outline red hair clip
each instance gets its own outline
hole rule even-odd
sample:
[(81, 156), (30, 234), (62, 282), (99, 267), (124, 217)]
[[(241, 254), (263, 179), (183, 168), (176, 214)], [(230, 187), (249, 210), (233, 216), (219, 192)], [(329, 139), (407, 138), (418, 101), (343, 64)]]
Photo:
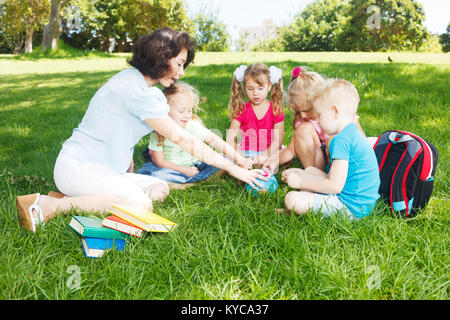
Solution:
[(301, 72), (301, 67), (295, 67), (292, 72), (293, 79), (294, 78), (295, 78), (299, 76)]

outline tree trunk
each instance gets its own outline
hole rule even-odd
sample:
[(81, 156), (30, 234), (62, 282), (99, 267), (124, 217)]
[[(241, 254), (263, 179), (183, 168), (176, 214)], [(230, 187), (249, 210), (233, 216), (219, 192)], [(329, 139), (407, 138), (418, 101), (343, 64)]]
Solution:
[(33, 29), (31, 28), (26, 30), (25, 48), (25, 53), (31, 53), (32, 51), (32, 47), (33, 33)]
[(61, 14), (60, 16), (61, 6), (61, 0), (51, 0), (50, 9), (50, 15), (48, 24), (44, 27), (43, 38), (43, 49), (44, 51), (48, 49), (55, 50), (57, 46), (58, 39), (62, 31)]

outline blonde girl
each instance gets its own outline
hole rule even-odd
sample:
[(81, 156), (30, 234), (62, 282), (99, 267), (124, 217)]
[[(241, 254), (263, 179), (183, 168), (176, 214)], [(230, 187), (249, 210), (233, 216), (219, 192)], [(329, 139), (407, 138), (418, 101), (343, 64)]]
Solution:
[[(325, 171), (328, 164), (327, 146), (331, 138), (320, 126), (318, 120), (318, 114), (314, 109), (312, 103), (312, 98), (317, 91), (325, 85), (326, 80), (323, 76), (316, 72), (307, 70), (303, 67), (297, 67), (293, 69), (292, 74), (288, 88), (287, 99), (288, 106), (294, 111), (293, 124), (294, 134), (287, 148), (279, 153), (279, 157), (276, 155), (264, 163), (263, 167), (274, 172), (277, 170), (279, 165), (283, 165), (292, 160), (297, 156), (302, 164), (304, 168), (311, 167), (315, 167)], [(354, 122), (363, 135), (365, 135), (359, 123), (357, 114), (354, 119)]]
[[(200, 161), (189, 153), (185, 151), (165, 137), (155, 131), (150, 134), (149, 150), (151, 150), (152, 161), (146, 163), (137, 173), (151, 176), (160, 179), (169, 183), (171, 187), (180, 187), (172, 184), (189, 184), (199, 182), (206, 179), (218, 171), (219, 169)], [(163, 92), (170, 107), (169, 116), (186, 132), (220, 151), (230, 158), (235, 159), (240, 166), (247, 168), (251, 168), (252, 162), (239, 155), (235, 150), (224, 141), (205, 127), (200, 119), (195, 112), (199, 110), (199, 96), (196, 90), (186, 83), (178, 82), (163, 90)]]
[[(243, 65), (236, 69), (233, 76), (230, 101), (229, 106), (229, 113), (231, 121), (226, 140), (234, 149), (238, 150), (247, 158), (253, 159), (256, 165), (260, 165), (270, 156), (277, 153), (282, 145), (284, 134), (284, 115), (282, 71), (278, 68), (274, 66), (268, 67), (260, 62), (247, 67)], [(238, 146), (237, 139), (240, 132), (241, 140)], [(270, 91), (270, 101), (267, 97)], [(248, 101), (244, 102), (246, 96)]]

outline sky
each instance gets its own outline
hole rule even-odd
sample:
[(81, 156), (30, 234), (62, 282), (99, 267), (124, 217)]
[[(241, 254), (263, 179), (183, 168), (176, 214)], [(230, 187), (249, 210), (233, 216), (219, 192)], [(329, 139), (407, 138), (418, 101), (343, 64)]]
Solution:
[[(189, 15), (197, 13), (202, 7), (217, 13), (220, 20), (227, 25), (227, 29), (233, 40), (238, 39), (239, 29), (243, 27), (257, 27), (261, 26), (264, 19), (271, 18), (276, 26), (280, 26), (288, 23), (293, 20), (293, 15), (299, 12), (307, 6), (312, 0), (232, 0), (184, 0)], [(447, 25), (450, 20), (450, 0), (417, 0), (423, 5), (425, 12), (425, 25), (429, 31), (440, 34), (445, 32)]]

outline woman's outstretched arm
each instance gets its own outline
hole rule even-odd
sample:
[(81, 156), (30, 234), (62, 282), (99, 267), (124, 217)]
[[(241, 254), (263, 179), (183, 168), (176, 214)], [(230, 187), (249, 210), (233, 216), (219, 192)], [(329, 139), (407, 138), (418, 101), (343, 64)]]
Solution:
[(263, 170), (250, 170), (244, 169), (234, 164), (221, 155), (216, 152), (200, 140), (191, 135), (177, 125), (175, 121), (168, 116), (165, 117), (157, 119), (146, 119), (145, 122), (161, 135), (168, 139), (193, 156), (201, 161), (226, 171), (231, 175), (253, 186), (256, 185), (262, 188), (261, 184), (255, 179), (268, 180), (263, 175)]

